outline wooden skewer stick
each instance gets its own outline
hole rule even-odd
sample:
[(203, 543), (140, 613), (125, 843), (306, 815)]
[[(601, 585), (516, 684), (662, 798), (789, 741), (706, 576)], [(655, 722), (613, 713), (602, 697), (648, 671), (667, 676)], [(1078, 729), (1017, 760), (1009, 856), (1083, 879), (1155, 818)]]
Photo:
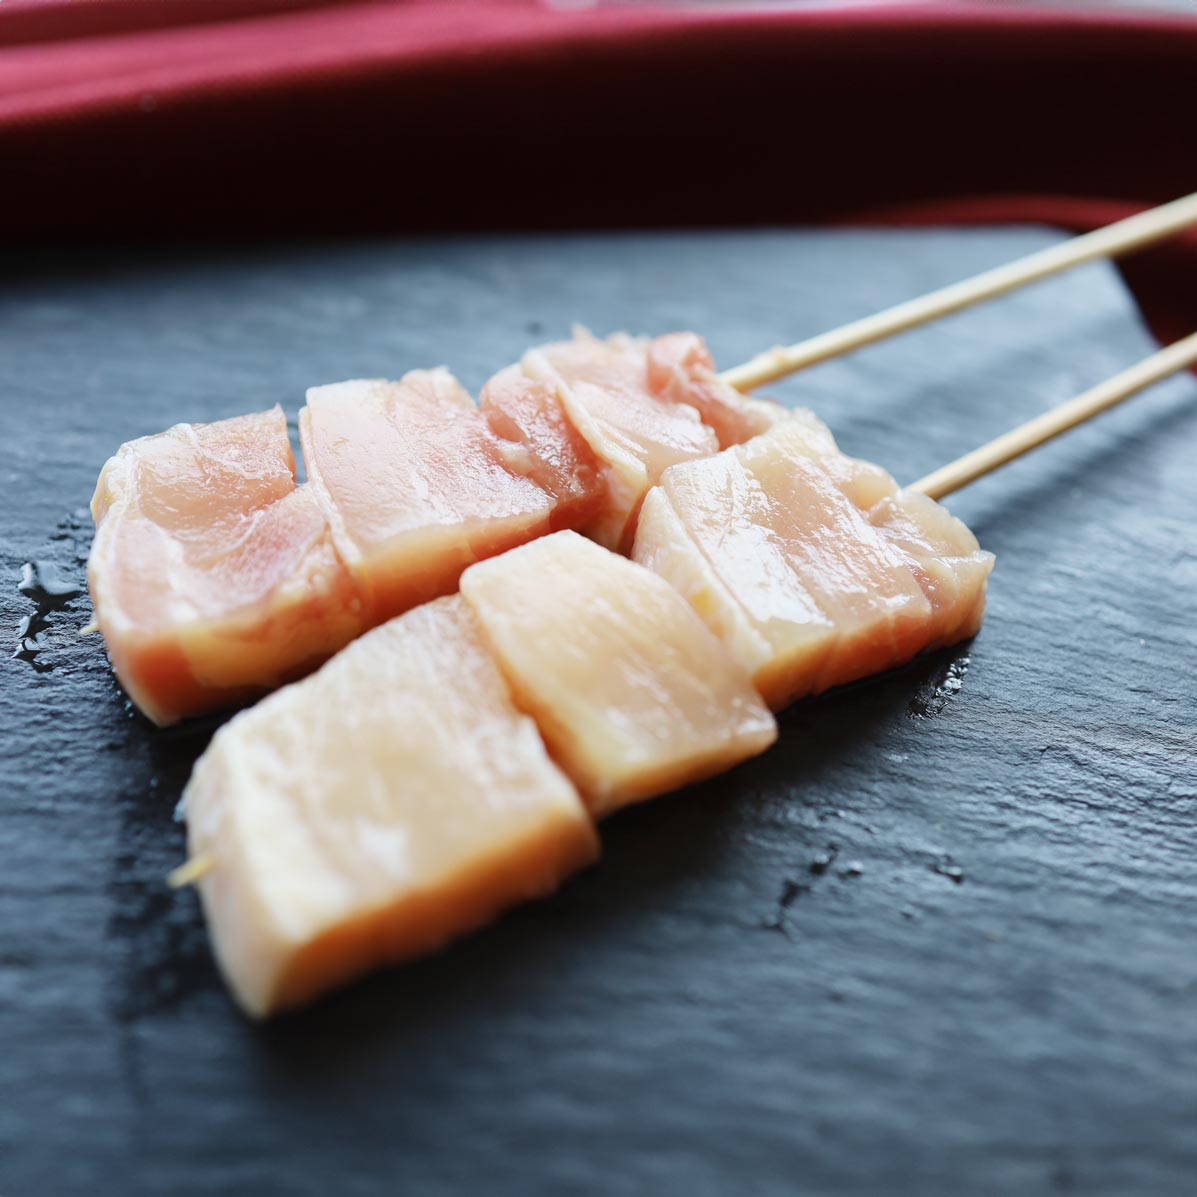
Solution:
[(925, 476), (910, 487), (937, 500), (1130, 397), (1153, 384), (1197, 363), (1197, 333), (1192, 333), (1107, 380)]
[(740, 391), (747, 391), (800, 370), (1089, 261), (1123, 254), (1166, 238), (1197, 222), (1197, 192), (1189, 195), (909, 301), (790, 346), (774, 348), (720, 374), (721, 379)]
[(172, 870), (167, 877), (167, 884), (174, 889), (183, 888), (196, 883), (209, 873), (216, 865), (216, 859), (207, 853), (203, 853), (190, 858), (181, 865)]

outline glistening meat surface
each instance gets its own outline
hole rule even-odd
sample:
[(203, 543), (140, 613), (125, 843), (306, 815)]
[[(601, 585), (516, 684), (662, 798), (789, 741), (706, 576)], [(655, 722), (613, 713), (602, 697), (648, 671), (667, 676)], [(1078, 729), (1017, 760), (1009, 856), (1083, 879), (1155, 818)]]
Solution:
[(158, 724), (243, 701), (305, 672), (365, 630), (431, 598), (451, 594), (466, 567), (557, 529), (574, 528), (627, 550), (641, 498), (667, 465), (714, 451), (728, 436), (745, 438), (783, 413), (772, 405), (742, 398), (719, 381), (700, 337), (682, 332), (648, 342), (617, 335), (603, 342), (587, 335), (536, 350), (486, 383), (478, 407), (446, 369), (412, 371), (397, 382), (362, 380), (312, 388), (299, 423), (309, 482), (297, 489), (282, 411), (175, 429), (125, 444), (103, 470), (93, 504), (98, 534), (89, 565), (89, 582), (114, 670), (136, 704)]

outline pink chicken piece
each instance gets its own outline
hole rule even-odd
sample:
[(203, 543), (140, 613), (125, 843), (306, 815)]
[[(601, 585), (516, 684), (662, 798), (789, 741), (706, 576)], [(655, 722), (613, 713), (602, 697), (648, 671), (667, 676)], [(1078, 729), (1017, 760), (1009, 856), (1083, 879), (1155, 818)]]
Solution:
[(672, 582), (754, 677), (757, 687), (775, 710), (800, 697), (901, 664), (922, 650), (969, 636), (979, 625), (991, 555), (980, 551), (968, 528), (924, 496), (901, 490), (881, 468), (842, 456), (824, 426), (805, 412), (743, 445), (705, 460), (672, 467), (646, 499), (632, 556)]
[(158, 725), (242, 701), (307, 672), (364, 629), (362, 597), (337, 553), (318, 503), (307, 487), (296, 488), (293, 461), (283, 413), (277, 409), (209, 424), (185, 424), (123, 445), (102, 470), (91, 506), (98, 527), (88, 566), (89, 587), (114, 670), (136, 705)]
[(592, 508), (601, 496), (603, 483), (596, 462), (554, 407), (553, 396), (497, 385), (483, 412), (446, 369), (413, 371), (398, 382), (363, 380), (311, 388), (299, 425), (310, 482), (322, 501), (340, 552), (370, 598), (374, 622), (380, 622), (430, 599), (452, 593), (465, 567), (536, 537)]
[(916, 491), (901, 490), (880, 500), (868, 511), (868, 518), (905, 557), (932, 605), (936, 631), (927, 648), (955, 643), (975, 636), (983, 621), (987, 580), (995, 561), (992, 554), (981, 549), (971, 531), (942, 505)]
[(720, 444), (746, 439), (788, 413), (772, 404), (745, 399), (719, 381), (703, 341), (690, 332), (649, 340), (617, 334), (604, 342), (582, 333), (572, 341), (540, 347), (488, 380), (478, 406), (445, 369), (414, 371), (397, 382), (359, 380), (311, 389), (299, 423), (310, 483), (298, 488), (281, 412), (177, 429), (124, 446), (101, 475), (94, 508), (103, 528), (88, 572), (115, 668), (136, 703), (159, 723), (227, 705), (296, 677), (371, 626), (454, 590), (467, 566), (555, 530), (574, 529), (628, 552), (642, 496), (668, 466), (714, 453)]
[[(551, 439), (556, 442), (565, 426), (571, 441), (580, 441), (601, 467), (605, 486), (600, 495), (555, 525), (581, 531), (607, 547), (629, 552), (640, 503), (665, 469), (678, 462), (697, 459), (760, 434), (789, 413), (777, 404), (744, 397), (719, 379), (704, 340), (693, 332), (679, 332), (650, 339), (618, 333), (602, 340), (578, 328), (570, 341), (551, 343), (529, 350), (518, 365), (506, 368), (488, 382), (481, 395), (484, 410), (496, 402), (507, 403), (524, 388), (525, 395), (538, 394), (543, 405), (551, 402), (555, 420)], [(527, 417), (514, 410), (514, 423), (522, 428)]]
[(527, 378), (517, 366), (511, 366), (494, 375), (482, 388), (479, 405), (492, 431), (502, 440), (505, 463), (514, 472), (531, 477), (556, 501), (550, 519), (552, 530), (582, 527), (596, 519), (608, 496), (605, 470), (593, 451), (569, 419), (554, 386)]
[(720, 450), (742, 443), (768, 430), (781, 419), (789, 417), (790, 411), (775, 402), (744, 396), (718, 377), (713, 359), (703, 339), (693, 332), (678, 332), (657, 337), (648, 343), (646, 355), (646, 378), (650, 392), (670, 402), (694, 406), (703, 421), (716, 435)]
[(710, 455), (720, 447), (716, 433), (702, 421), (699, 410), (675, 386), (669, 395), (655, 393), (649, 383), (648, 357), (650, 342), (618, 333), (602, 341), (579, 329), (572, 340), (529, 349), (519, 364), (524, 376), (554, 388), (568, 418), (604, 466), (608, 485), (606, 502), (593, 520), (578, 529), (610, 548), (626, 551), (635, 532), (635, 519), (645, 494), (669, 465)]
[(853, 503), (901, 555), (931, 603), (933, 636), (926, 647), (949, 644), (976, 634), (983, 616), (986, 582), (993, 565), (993, 555), (980, 549), (970, 529), (941, 505), (918, 492), (899, 488), (892, 476), (879, 465), (842, 454), (828, 428), (808, 410), (795, 410), (790, 442), (794, 448), (816, 459)]

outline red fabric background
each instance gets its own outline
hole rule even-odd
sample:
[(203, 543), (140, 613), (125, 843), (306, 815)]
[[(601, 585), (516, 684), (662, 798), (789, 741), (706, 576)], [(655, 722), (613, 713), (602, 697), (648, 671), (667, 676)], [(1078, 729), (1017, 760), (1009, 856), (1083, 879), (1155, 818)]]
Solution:
[[(1013, 8), (990, 4), (919, 4), (780, 12), (719, 12), (631, 7), (559, 12), (516, 0), (444, 3), (430, 0), (9, 0), (0, 6), (0, 178), (8, 236), (259, 236), (303, 232), (855, 221), (903, 223), (1041, 220), (1080, 230), (1197, 188), (1197, 21), (1175, 17)], [(1132, 259), (1126, 271), (1159, 335), (1170, 337), (1197, 326), (1197, 233)]]

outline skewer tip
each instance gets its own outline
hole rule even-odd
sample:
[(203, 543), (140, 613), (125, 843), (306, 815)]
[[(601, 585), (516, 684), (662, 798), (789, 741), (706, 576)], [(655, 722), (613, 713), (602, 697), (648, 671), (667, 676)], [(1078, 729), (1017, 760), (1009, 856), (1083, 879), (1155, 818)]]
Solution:
[(171, 871), (167, 876), (167, 884), (173, 889), (180, 889), (196, 883), (209, 873), (216, 866), (216, 860), (211, 854), (202, 853), (189, 859)]

